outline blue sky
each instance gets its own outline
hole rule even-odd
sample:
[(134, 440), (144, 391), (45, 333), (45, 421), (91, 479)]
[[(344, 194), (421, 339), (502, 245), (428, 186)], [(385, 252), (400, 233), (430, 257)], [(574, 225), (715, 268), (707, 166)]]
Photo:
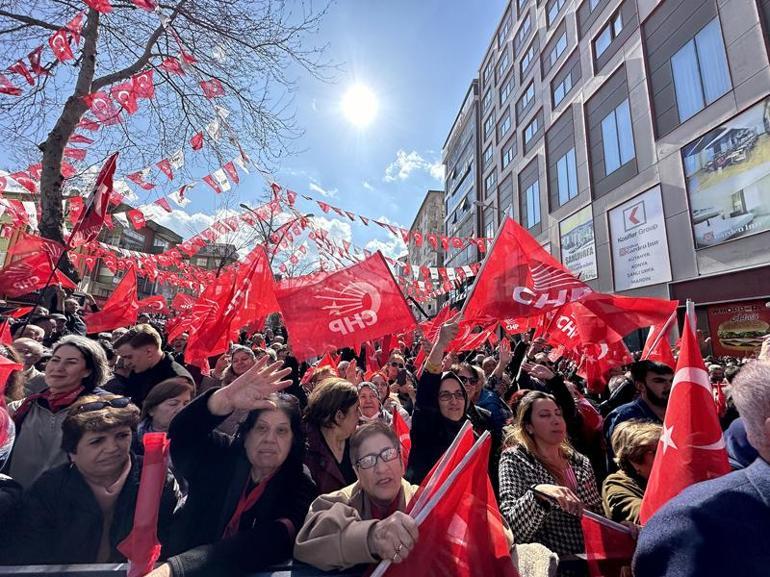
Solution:
[[(320, 44), (328, 43), (327, 57), (342, 67), (330, 84), (299, 74), (295, 102), (297, 124), (306, 131), (294, 146), (302, 151), (284, 160), (275, 175), (280, 184), (357, 213), (409, 227), (427, 189), (443, 189), (443, 181), (436, 178), (440, 173), (441, 148), (503, 10), (504, 0), (465, 1), (431, 0), (407, 1), (342, 0), (332, 5), (317, 37), (309, 39)], [(380, 112), (365, 130), (353, 126), (343, 115), (339, 106), (345, 91), (353, 83), (366, 84), (377, 97)], [(326, 224), (339, 237), (346, 237), (361, 247), (380, 248), (393, 255), (400, 251), (399, 243), (382, 228), (339, 220), (337, 224)], [(260, 186), (257, 178), (247, 178), (237, 189), (241, 200), (250, 200), (248, 191)], [(187, 213), (210, 212), (203, 195), (195, 194)], [(300, 199), (300, 210), (323, 216), (317, 205)], [(200, 214), (193, 220), (203, 222)]]

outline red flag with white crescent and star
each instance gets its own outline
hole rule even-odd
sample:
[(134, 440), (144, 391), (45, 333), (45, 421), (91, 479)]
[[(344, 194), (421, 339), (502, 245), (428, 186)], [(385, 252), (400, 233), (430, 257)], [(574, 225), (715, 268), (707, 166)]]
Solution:
[(709, 379), (696, 337), (687, 316), (684, 323), (681, 349), (670, 394), (661, 436), (650, 476), (641, 506), (640, 519), (644, 525), (662, 505), (692, 484), (714, 478), (730, 472), (725, 444), (719, 422)]

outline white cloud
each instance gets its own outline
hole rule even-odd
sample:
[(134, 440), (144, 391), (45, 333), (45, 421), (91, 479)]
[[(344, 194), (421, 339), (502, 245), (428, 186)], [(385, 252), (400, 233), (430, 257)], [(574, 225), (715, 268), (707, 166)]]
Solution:
[(363, 181), (362, 184), (363, 188), (369, 191), (374, 191), (374, 187), (367, 181)]
[(366, 249), (373, 252), (380, 250), (384, 256), (394, 259), (397, 259), (407, 253), (406, 247), (402, 240), (392, 237), (387, 241), (376, 239), (369, 241), (365, 246)]
[(338, 195), (338, 189), (325, 189), (318, 183), (310, 179), (308, 186), (310, 190), (320, 194), (327, 198), (336, 198)]
[(423, 157), (416, 151), (407, 152), (403, 149), (399, 149), (396, 154), (396, 160), (391, 163), (386, 167), (383, 179), (386, 182), (393, 182), (397, 180), (403, 181), (408, 179), (413, 172), (417, 170), (425, 172), (435, 179), (443, 184), (444, 180), (444, 168), (440, 159), (431, 161)]

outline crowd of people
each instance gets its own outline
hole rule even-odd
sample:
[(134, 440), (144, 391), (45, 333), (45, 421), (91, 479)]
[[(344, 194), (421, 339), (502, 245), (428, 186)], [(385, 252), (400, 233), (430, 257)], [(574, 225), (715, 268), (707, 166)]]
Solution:
[[(184, 363), (187, 334), (167, 342), (163, 319), (142, 315), (136, 325), (88, 336), (79, 301), (61, 297), (59, 312), (37, 308), (22, 319), (10, 319), (12, 343), (0, 346), (0, 355), (22, 366), (8, 375), (0, 424), (0, 565), (103, 563), (126, 561), (118, 546), (132, 530), (142, 465), (143, 436), (164, 431), (170, 440), (170, 458), (158, 514), (157, 536), (162, 546), (161, 561), (151, 577), (244, 575), (293, 558), (323, 570), (346, 569), (388, 560), (407, 563), (420, 538), (416, 521), (406, 512), (410, 498), (467, 422), (478, 436), (487, 430), (492, 439), (488, 470), (515, 562), (522, 575), (553, 575), (562, 560), (585, 552), (580, 517), (588, 509), (639, 532), (641, 503), (658, 446), (674, 376), (674, 367), (640, 358), (607, 374), (602, 395), (590, 394), (573, 361), (555, 357), (548, 344), (525, 333), (501, 339), (498, 345), (460, 353), (448, 350), (458, 331), (457, 319), (444, 322), (431, 342), (418, 332), (389, 350), (361, 351), (341, 348), (310, 364), (292, 356), (291, 337), (277, 319), (259, 333), (244, 333), (228, 352), (212, 360), (210, 375)], [(663, 508), (641, 531), (634, 565), (638, 577), (667, 575), (760, 574), (768, 555), (760, 544), (767, 519), (770, 484), (770, 361), (767, 340), (757, 359), (707, 357), (709, 380), (725, 398), (720, 417), (733, 474), (694, 486)], [(393, 431), (395, 418), (411, 429), (408, 461), (402, 458), (402, 439)], [(740, 553), (721, 557), (726, 542)]]

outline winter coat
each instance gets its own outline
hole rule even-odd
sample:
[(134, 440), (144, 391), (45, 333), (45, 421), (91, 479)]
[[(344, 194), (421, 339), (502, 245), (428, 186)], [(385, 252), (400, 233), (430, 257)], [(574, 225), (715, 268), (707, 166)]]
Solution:
[[(320, 494), (330, 493), (338, 490), (354, 482), (355, 478), (346, 477), (330, 448), (328, 447), (320, 430), (312, 425), (306, 425), (307, 449), (304, 462), (311, 474)], [(348, 443), (346, 440), (346, 448), (343, 459), (349, 459), (349, 454), (347, 449)]]
[(221, 539), (250, 477), (251, 465), (247, 459), (242, 439), (233, 439), (215, 429), (226, 418), (213, 415), (206, 406), (212, 390), (195, 399), (176, 416), (170, 425), (171, 454), (175, 468), (187, 481), (189, 491), (186, 503), (174, 528), (169, 563), (176, 577), (229, 577), (251, 573), (291, 558), (295, 532), (301, 526), (310, 504), (317, 495), (315, 485), (303, 470), (301, 461), (289, 458), (269, 481), (259, 500), (242, 515), (238, 532), (229, 538)]

